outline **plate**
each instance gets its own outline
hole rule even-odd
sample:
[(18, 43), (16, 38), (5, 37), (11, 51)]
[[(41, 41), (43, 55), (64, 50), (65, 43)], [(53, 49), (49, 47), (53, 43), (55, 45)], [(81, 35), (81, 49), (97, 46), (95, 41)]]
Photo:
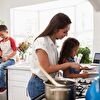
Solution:
[(89, 65), (94, 66), (98, 66), (100, 65), (96, 63), (92, 63)]
[(88, 73), (89, 74), (89, 78), (94, 78), (98, 76), (98, 72), (95, 70), (83, 70), (79, 73), (83, 74), (81, 73)]
[(98, 72), (88, 72), (90, 78), (93, 78), (98, 76)]

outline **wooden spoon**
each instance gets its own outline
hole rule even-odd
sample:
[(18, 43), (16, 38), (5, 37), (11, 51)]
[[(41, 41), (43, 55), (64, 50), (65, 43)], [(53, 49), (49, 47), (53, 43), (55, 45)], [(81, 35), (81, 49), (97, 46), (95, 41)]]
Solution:
[(65, 85), (63, 84), (61, 84), (55, 81), (43, 68), (39, 63), (38, 65), (39, 67), (44, 74), (49, 80), (49, 81), (57, 87), (65, 87)]

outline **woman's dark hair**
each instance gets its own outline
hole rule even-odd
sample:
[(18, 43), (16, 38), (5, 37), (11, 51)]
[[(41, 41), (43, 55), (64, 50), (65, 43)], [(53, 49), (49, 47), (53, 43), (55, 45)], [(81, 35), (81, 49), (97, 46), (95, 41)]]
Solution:
[(60, 57), (58, 62), (59, 64), (63, 63), (63, 60), (71, 56), (69, 55), (72, 53), (72, 49), (75, 47), (80, 45), (79, 41), (77, 39), (69, 37), (69, 38), (65, 40), (62, 46), (60, 53)]
[(7, 26), (5, 25), (0, 25), (0, 31), (7, 31)]
[(51, 20), (46, 28), (37, 38), (39, 37), (46, 36), (50, 36), (54, 34), (52, 33), (55, 33), (58, 29), (62, 29), (68, 25), (71, 24), (71, 21), (69, 17), (63, 13), (59, 13), (55, 15)]

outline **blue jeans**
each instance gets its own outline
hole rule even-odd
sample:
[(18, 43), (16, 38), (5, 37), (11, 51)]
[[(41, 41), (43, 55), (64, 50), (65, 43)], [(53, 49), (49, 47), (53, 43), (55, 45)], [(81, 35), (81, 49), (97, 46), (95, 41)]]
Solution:
[(34, 100), (34, 98), (40, 95), (45, 92), (45, 86), (42, 79), (41, 80), (38, 76), (34, 76), (33, 78), (33, 75), (29, 81), (28, 86), (27, 90), (28, 88), (29, 97), (30, 95), (31, 100)]
[[(6, 88), (6, 84), (5, 79), (4, 69), (8, 66), (15, 64), (15, 60), (14, 59), (10, 59), (6, 61), (5, 62), (0, 62), (0, 88)], [(1, 61), (2, 57), (0, 60)]]

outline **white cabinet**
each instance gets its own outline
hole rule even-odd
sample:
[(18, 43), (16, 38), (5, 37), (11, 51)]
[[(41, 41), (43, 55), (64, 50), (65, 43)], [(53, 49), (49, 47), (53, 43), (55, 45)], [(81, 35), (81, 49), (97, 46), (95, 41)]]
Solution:
[(26, 70), (12, 69), (8, 69), (8, 100), (30, 100), (30, 99), (27, 95), (27, 91), (26, 90), (28, 82), (31, 76), (31, 74), (30, 70)]

